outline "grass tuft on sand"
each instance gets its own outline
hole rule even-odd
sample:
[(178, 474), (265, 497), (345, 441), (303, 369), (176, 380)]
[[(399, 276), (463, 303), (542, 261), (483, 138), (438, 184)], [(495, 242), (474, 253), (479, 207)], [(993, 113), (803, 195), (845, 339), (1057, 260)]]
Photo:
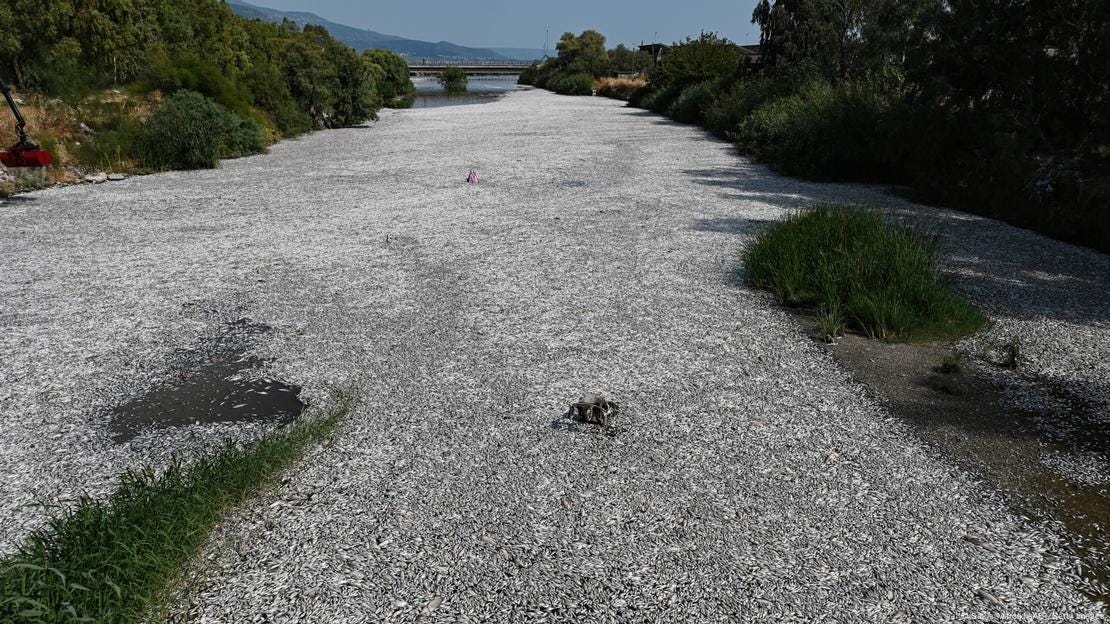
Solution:
[(231, 442), (187, 465), (178, 459), (160, 473), (146, 467), (123, 474), (117, 491), (105, 501), (84, 497), (50, 519), (46, 526), (32, 534), (19, 551), (0, 563), (0, 623), (77, 622), (120, 623), (139, 622), (163, 605), (180, 578), (184, 566), (197, 554), (210, 532), (226, 514), (269, 485), (313, 444), (326, 439), (353, 407), (353, 397), (344, 394), (332, 411), (315, 418), (307, 418), (276, 430), (253, 442), (242, 446)]
[(910, 229), (887, 225), (877, 213), (857, 206), (822, 204), (791, 216), (762, 234), (745, 253), (745, 266), (750, 284), (772, 292), (786, 305), (816, 308), (820, 329), (831, 337), (848, 327), (876, 338), (891, 341), (906, 341), (961, 338), (983, 328), (988, 320), (973, 306), (953, 293), (938, 270), (935, 242)]

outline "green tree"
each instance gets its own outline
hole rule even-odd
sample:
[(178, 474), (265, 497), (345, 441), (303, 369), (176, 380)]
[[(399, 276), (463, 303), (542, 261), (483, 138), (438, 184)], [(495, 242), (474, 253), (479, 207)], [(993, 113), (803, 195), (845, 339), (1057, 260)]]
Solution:
[(297, 103), (300, 109), (309, 116), (313, 130), (327, 127), (335, 97), (334, 91), (337, 86), (336, 69), (327, 61), (322, 46), (310, 36), (299, 35), (286, 39), (281, 55), (280, 64), (285, 75), (291, 96)]
[(316, 33), (327, 57), (335, 67), (335, 78), (334, 99), (331, 105), (331, 116), (328, 126), (333, 127), (356, 125), (370, 119), (377, 119), (376, 113), (381, 107), (381, 98), (377, 91), (374, 76), (374, 70), (355, 50), (330, 36), (322, 27), (320, 32)]
[(735, 74), (739, 70), (743, 54), (738, 46), (714, 33), (703, 32), (697, 39), (688, 39), (684, 42), (675, 45), (666, 53), (665, 61), (653, 70), (650, 76), (653, 87), (680, 89), (698, 83), (715, 80)]
[(865, 15), (868, 10), (874, 10), (881, 0), (760, 0), (753, 12), (752, 22), (760, 26), (763, 59), (767, 66), (804, 76), (819, 76), (829, 80), (846, 79), (855, 65), (865, 30)]
[(560, 68), (566, 70), (570, 73), (588, 73), (598, 78), (609, 73), (609, 57), (605, 45), (606, 39), (602, 34), (594, 30), (586, 30), (580, 35), (576, 36), (572, 33), (565, 33), (556, 46)]
[(612, 72), (629, 72), (646, 73), (653, 65), (653, 59), (649, 53), (638, 50), (633, 50), (628, 48), (623, 44), (619, 44), (617, 47), (609, 51), (610, 67)]
[(404, 58), (397, 54), (386, 50), (368, 50), (363, 53), (363, 60), (381, 69), (381, 76), (377, 83), (377, 89), (384, 102), (388, 104), (409, 98), (413, 95), (415, 88), (409, 76), (409, 68)]

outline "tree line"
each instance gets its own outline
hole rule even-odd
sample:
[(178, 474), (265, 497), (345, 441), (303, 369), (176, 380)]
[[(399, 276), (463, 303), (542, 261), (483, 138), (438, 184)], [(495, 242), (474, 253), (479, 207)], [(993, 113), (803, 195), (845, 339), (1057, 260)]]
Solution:
[[(1100, 0), (1061, 0), (1050, 5), (1029, 0), (760, 0), (751, 17), (761, 32), (758, 58), (710, 32), (672, 45), (657, 66), (645, 71), (648, 86), (623, 95), (632, 103), (690, 123), (698, 123), (784, 173), (818, 179), (890, 183), (911, 188), (918, 198), (978, 212), (1104, 250), (1110, 250), (1110, 4)], [(613, 70), (604, 66), (604, 37), (589, 31), (580, 36), (564, 35), (568, 54), (533, 68), (526, 80), (550, 88), (574, 72), (600, 78)]]
[[(91, 108), (90, 97), (112, 87), (138, 96), (156, 92), (168, 97), (182, 91), (194, 92), (218, 105), (223, 113), (245, 120), (250, 133), (259, 133), (267, 142), (313, 130), (356, 124), (375, 117), (382, 105), (402, 104), (412, 96), (413, 88), (404, 59), (391, 52), (376, 50), (360, 53), (332, 37), (322, 26), (301, 26), (289, 21), (279, 24), (239, 17), (221, 0), (7, 0), (0, 9), (0, 71), (22, 89), (40, 93), (76, 108)], [(101, 127), (112, 136), (112, 147), (140, 150), (141, 119), (98, 118)], [(164, 104), (193, 109), (197, 116), (212, 120), (212, 112), (200, 99), (167, 97)], [(243, 124), (220, 123), (209, 131)]]
[(619, 73), (645, 73), (652, 67), (653, 61), (651, 54), (638, 50), (632, 50), (621, 44), (611, 50), (606, 50), (606, 38), (598, 31), (588, 30), (577, 36), (570, 32), (563, 34), (556, 46), (558, 56), (543, 63), (534, 64), (521, 74), (520, 83), (548, 89), (564, 95), (589, 95), (593, 92), (595, 79)]

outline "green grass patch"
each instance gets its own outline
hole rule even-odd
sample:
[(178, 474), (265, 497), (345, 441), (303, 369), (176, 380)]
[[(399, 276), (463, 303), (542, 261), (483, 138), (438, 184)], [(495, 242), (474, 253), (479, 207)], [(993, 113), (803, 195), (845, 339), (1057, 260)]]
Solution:
[(816, 308), (821, 329), (835, 334), (839, 328), (850, 327), (880, 339), (905, 341), (961, 338), (984, 327), (987, 319), (970, 304), (953, 293), (938, 270), (934, 241), (909, 229), (887, 225), (878, 214), (858, 207), (827, 204), (799, 213), (763, 233), (744, 255), (749, 283), (775, 293), (784, 304)]
[(226, 514), (270, 484), (311, 445), (328, 437), (353, 406), (353, 398), (344, 394), (335, 409), (320, 417), (303, 419), (243, 446), (230, 442), (218, 450), (186, 465), (177, 459), (162, 473), (146, 468), (125, 473), (116, 492), (104, 501), (84, 497), (51, 519), (45, 527), (33, 533), (18, 552), (0, 564), (0, 623), (43, 622), (47, 623), (78, 622), (119, 623), (138, 622), (165, 603), (180, 578), (185, 565), (196, 555), (210, 532)]

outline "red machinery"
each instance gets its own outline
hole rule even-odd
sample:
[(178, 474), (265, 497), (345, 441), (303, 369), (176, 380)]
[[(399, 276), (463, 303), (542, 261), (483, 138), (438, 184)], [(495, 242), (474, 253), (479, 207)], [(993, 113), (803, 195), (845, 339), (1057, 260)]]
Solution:
[(19, 141), (5, 151), (0, 151), (0, 161), (5, 166), (10, 168), (25, 167), (48, 167), (52, 162), (52, 154), (48, 151), (41, 148), (30, 141), (25, 130), (26, 123), (12, 95), (10, 87), (0, 78), (0, 90), (3, 94), (16, 119), (16, 129)]

